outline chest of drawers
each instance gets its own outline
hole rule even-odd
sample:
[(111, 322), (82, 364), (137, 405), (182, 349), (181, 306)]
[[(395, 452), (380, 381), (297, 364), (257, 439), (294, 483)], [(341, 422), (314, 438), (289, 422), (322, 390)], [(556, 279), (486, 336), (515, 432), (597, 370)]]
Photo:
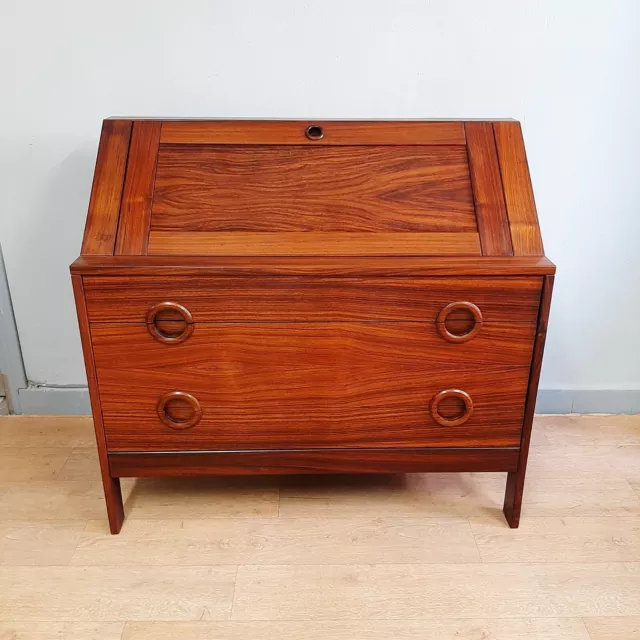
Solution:
[(520, 128), (516, 121), (297, 122), (293, 121), (168, 121), (111, 119), (104, 121), (81, 256), (71, 268), (111, 532), (119, 532), (124, 516), (119, 477), (160, 475), (328, 473), (337, 472), (498, 471), (507, 472), (504, 512), (511, 527), (518, 525), (531, 429), (555, 268), (544, 256)]

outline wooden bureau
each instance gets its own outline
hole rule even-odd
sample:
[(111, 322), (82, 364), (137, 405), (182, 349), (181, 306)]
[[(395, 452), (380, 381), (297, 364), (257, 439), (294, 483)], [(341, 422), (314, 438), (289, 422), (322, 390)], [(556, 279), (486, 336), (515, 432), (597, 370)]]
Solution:
[(510, 526), (518, 527), (531, 429), (555, 269), (544, 256), (519, 122), (511, 121), (176, 121), (110, 119), (104, 121), (81, 255), (71, 268), (111, 532), (119, 532), (124, 516), (119, 477), (161, 475), (329, 473), (342, 472), (507, 471), (504, 511)]

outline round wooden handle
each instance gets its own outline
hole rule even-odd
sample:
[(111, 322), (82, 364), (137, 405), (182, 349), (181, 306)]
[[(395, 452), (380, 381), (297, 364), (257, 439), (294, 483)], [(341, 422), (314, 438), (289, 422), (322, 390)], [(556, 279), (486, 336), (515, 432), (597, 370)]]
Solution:
[[(180, 430), (188, 429), (194, 426), (201, 420), (203, 412), (198, 400), (190, 394), (182, 391), (172, 391), (161, 396), (157, 404), (156, 408), (159, 419), (167, 426), (173, 429)], [(179, 401), (190, 406), (191, 410), (191, 416), (184, 420), (176, 420), (170, 417), (166, 411), (167, 405), (174, 401)]]
[[(166, 344), (175, 344), (183, 342), (189, 338), (193, 333), (194, 329), (194, 324), (192, 316), (188, 309), (180, 304), (172, 302), (162, 302), (156, 304), (148, 310), (146, 317), (146, 325), (149, 332), (156, 340)], [(172, 312), (178, 316), (182, 320), (184, 327), (183, 331), (176, 335), (171, 335), (163, 333), (158, 327), (159, 317), (160, 313)]]
[[(436, 324), (437, 330), (441, 337), (449, 342), (456, 343), (466, 342), (476, 336), (483, 326), (483, 317), (481, 311), (475, 304), (465, 301), (460, 301), (451, 303), (442, 308), (437, 317)], [(449, 315), (453, 312), (458, 310), (464, 310), (468, 311), (472, 314), (474, 322), (473, 328), (468, 332), (461, 334), (455, 334), (450, 332), (446, 326), (446, 322)]]
[[(434, 420), (442, 426), (458, 426), (468, 421), (473, 412), (473, 402), (469, 394), (459, 389), (448, 389), (440, 392), (434, 396), (431, 402), (431, 413)], [(449, 419), (440, 415), (439, 410), (439, 406), (442, 401), (451, 397), (461, 399), (465, 406), (464, 412), (456, 418)]]

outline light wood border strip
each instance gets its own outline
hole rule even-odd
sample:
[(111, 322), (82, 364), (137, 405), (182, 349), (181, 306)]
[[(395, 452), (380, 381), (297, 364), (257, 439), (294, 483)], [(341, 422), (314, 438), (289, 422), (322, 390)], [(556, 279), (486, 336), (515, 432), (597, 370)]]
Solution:
[(161, 256), (116, 256), (108, 259), (98, 256), (86, 256), (78, 259), (71, 265), (71, 273), (85, 275), (138, 276), (178, 276), (183, 275), (240, 276), (266, 275), (281, 276), (314, 276), (337, 277), (359, 276), (390, 277), (412, 276), (419, 277), (444, 276), (501, 276), (554, 275), (555, 265), (547, 257), (472, 257), (450, 256), (428, 257), (346, 257), (321, 256), (301, 257), (247, 257), (233, 256), (227, 257)]
[(493, 124), (511, 235), (514, 256), (525, 256), (544, 255), (544, 251), (539, 226), (537, 214), (520, 123), (516, 122), (497, 122)]
[(112, 476), (109, 465), (100, 398), (92, 345), (91, 332), (85, 300), (83, 278), (78, 275), (72, 275), (71, 277), (79, 325), (92, 412), (106, 505), (111, 533), (115, 534), (120, 531), (124, 518), (124, 510), (120, 482), (118, 478)]
[(513, 256), (513, 250), (496, 148), (492, 123), (486, 122), (466, 122), (465, 129), (471, 178), (478, 228), (483, 256)]
[(126, 176), (116, 246), (116, 255), (146, 255), (151, 217), (151, 208), (160, 136), (161, 123), (156, 121), (136, 121), (133, 126), (127, 174)]
[(518, 448), (475, 448), (453, 449), (328, 449), (229, 451), (162, 452), (134, 453), (110, 453), (109, 458), (112, 472), (119, 477), (220, 475), (245, 475), (256, 474), (265, 475), (317, 473), (371, 473), (447, 471), (508, 472), (516, 469), (519, 452)]
[(481, 255), (478, 233), (408, 233), (400, 232), (378, 233), (338, 232), (181, 232), (152, 230), (149, 235), (148, 255), (222, 255), (289, 256), (342, 255), (347, 256), (400, 255)]
[(115, 245), (119, 214), (128, 156), (132, 125), (131, 120), (104, 120), (102, 127), (86, 224), (82, 244), (81, 255), (113, 255)]
[[(163, 121), (160, 140), (161, 144), (215, 144), (256, 145), (271, 144), (316, 146), (323, 145), (465, 145), (464, 123), (460, 121), (440, 122), (403, 121), (399, 122), (337, 121), (308, 120), (306, 121)], [(304, 135), (307, 128), (314, 125), (321, 126), (324, 134), (320, 140), (310, 140)]]

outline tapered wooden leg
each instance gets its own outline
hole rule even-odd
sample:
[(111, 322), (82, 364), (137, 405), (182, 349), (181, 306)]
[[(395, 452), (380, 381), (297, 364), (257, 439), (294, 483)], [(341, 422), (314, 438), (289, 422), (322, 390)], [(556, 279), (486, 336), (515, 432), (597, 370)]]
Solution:
[(521, 476), (519, 471), (508, 473), (506, 487), (503, 510), (507, 522), (511, 528), (518, 528), (519, 524), (524, 484), (524, 472)]
[(104, 491), (110, 530), (111, 534), (119, 534), (124, 520), (124, 506), (122, 497), (120, 479), (108, 477), (103, 480)]
[(517, 528), (519, 524), (526, 471), (536, 401), (544, 348), (546, 337), (551, 298), (554, 281), (554, 276), (544, 276), (537, 325), (536, 337), (534, 343), (524, 416), (518, 467), (516, 472), (508, 472), (503, 510), (507, 521), (511, 528)]

